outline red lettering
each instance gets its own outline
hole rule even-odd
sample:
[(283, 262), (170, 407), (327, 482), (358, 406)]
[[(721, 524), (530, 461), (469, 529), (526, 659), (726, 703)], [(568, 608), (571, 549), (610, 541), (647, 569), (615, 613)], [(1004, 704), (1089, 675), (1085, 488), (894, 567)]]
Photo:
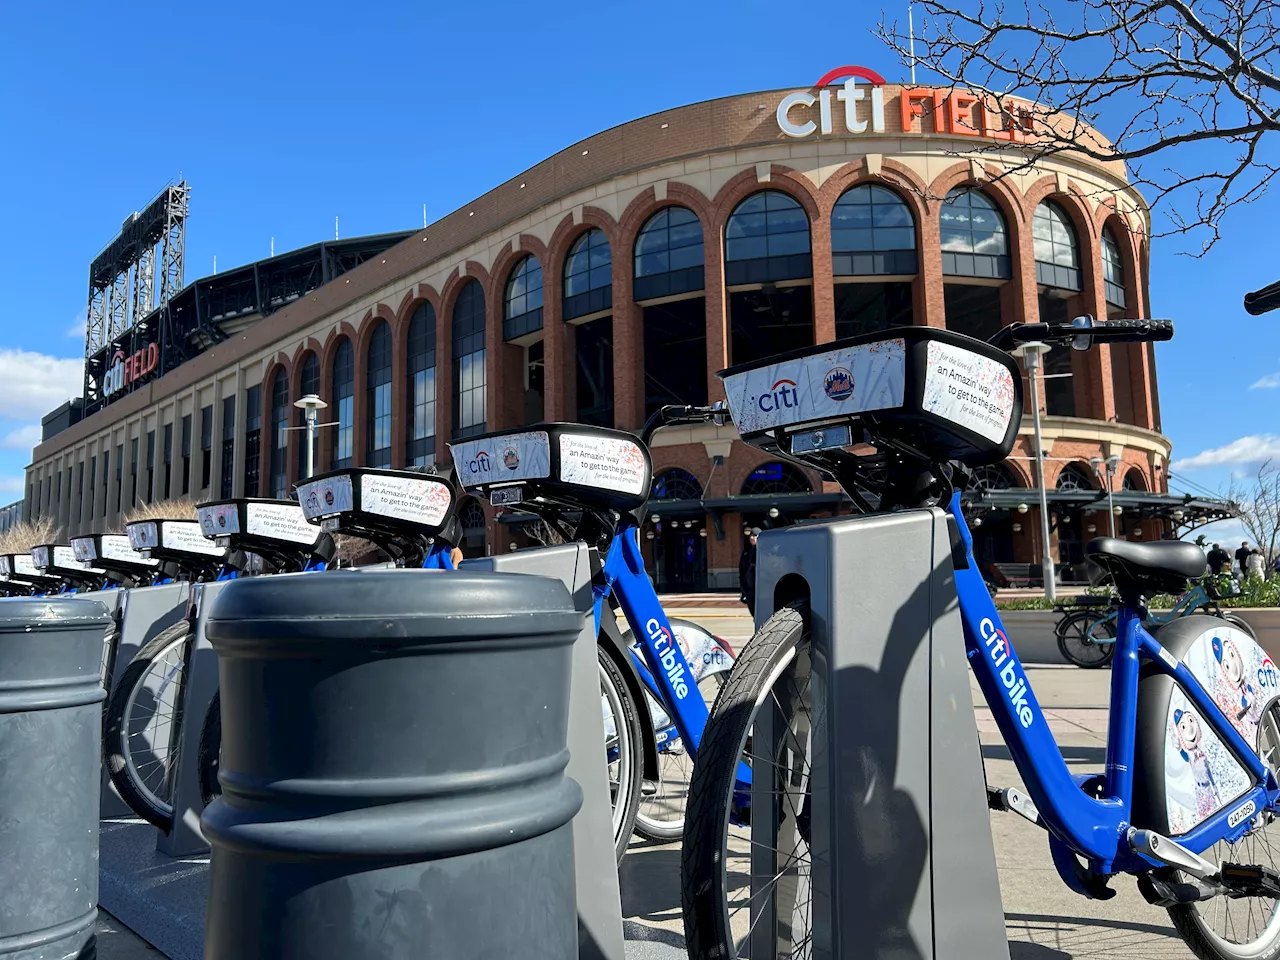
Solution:
[(951, 134), (958, 135), (979, 136), (979, 131), (973, 123), (972, 109), (975, 104), (979, 103), (979, 99), (971, 95), (957, 91), (953, 91), (948, 99), (948, 127)]
[(156, 343), (148, 344), (146, 351), (146, 366), (145, 373), (149, 374), (157, 368), (158, 364), (158, 346)]
[(928, 89), (903, 89), (900, 95), (902, 128), (902, 132), (912, 132), (915, 118), (924, 116), (924, 103), (934, 99), (936, 93)]

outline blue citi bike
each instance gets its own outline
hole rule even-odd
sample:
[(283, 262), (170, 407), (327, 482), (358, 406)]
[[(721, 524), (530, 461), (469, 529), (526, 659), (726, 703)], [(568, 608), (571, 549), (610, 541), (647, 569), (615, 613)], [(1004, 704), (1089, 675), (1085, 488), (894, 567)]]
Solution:
[[(1022, 416), (1022, 375), (1006, 351), (1016, 343), (1041, 342), (1087, 349), (1093, 344), (1169, 340), (1172, 324), (1153, 320), (1093, 321), (1083, 316), (1066, 325), (1014, 324), (986, 343), (943, 330), (912, 326), (830, 343), (722, 372), (735, 422), (745, 441), (817, 468), (840, 484), (861, 514), (941, 507), (953, 522), (954, 579), (969, 663), (1027, 790), (987, 788), (990, 806), (1016, 813), (1044, 830), (1056, 872), (1070, 889), (1087, 898), (1108, 899), (1120, 874), (1132, 875), (1147, 902), (1166, 908), (1183, 941), (1201, 960), (1274, 960), (1280, 956), (1280, 877), (1274, 824), (1280, 792), (1280, 673), (1250, 635), (1219, 618), (1192, 615), (1164, 625), (1157, 640), (1144, 626), (1146, 595), (1180, 591), (1205, 572), (1206, 560), (1198, 545), (1179, 541), (1133, 543), (1104, 537), (1086, 545), (1092, 582), (1113, 584), (1118, 596), (1105, 766), (1100, 772), (1074, 774), (1064, 759), (976, 564), (960, 500), (972, 467), (1002, 461), (1011, 451)], [(809, 763), (814, 725), (824, 717), (824, 684), (811, 684), (809, 610), (802, 590), (789, 597), (769, 598), (775, 610), (744, 648), (710, 715), (692, 782), (682, 857), (682, 896), (687, 948), (694, 959), (745, 957), (758, 919), (771, 916), (774, 929), (759, 931), (773, 956), (798, 958), (813, 956)], [(787, 727), (772, 758), (753, 755), (750, 739), (754, 718), (766, 703)], [(771, 777), (772, 810), (754, 811), (738, 770), (755, 756), (754, 778)], [(763, 815), (777, 817), (777, 848), (753, 851), (747, 822)], [(789, 382), (788, 403), (757, 402), (781, 381)]]
[[(618, 857), (622, 856), (633, 826), (643, 836), (664, 842), (682, 836), (688, 786), (712, 700), (733, 663), (730, 646), (693, 622), (668, 619), (645, 568), (639, 538), (653, 479), (649, 442), (656, 430), (667, 425), (729, 422), (728, 409), (722, 404), (700, 407), (670, 404), (653, 413), (639, 434), (573, 423), (540, 423), (516, 432), (491, 433), (451, 445), (454, 467), (460, 485), (496, 504), (540, 519), (547, 542), (583, 542), (592, 548), (594, 616), (600, 640), (600, 674)], [(618, 604), (631, 630), (619, 634), (613, 604)]]

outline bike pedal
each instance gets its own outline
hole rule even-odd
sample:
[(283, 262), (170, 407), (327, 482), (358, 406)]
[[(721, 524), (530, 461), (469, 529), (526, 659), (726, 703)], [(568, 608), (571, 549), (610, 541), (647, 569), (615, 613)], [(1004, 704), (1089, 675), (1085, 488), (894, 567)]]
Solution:
[(1203, 881), (1187, 875), (1188, 879), (1181, 881), (1175, 881), (1166, 877), (1158, 877), (1148, 873), (1140, 875), (1137, 879), (1138, 890), (1147, 902), (1154, 906), (1167, 908), (1173, 906), (1208, 900), (1225, 892), (1223, 885), (1215, 882)]
[(1280, 898), (1280, 874), (1264, 866), (1223, 862), (1220, 869), (1221, 881), (1232, 897), (1261, 897)]
[(657, 795), (658, 791), (658, 785), (655, 781), (643, 780), (641, 787), (641, 797), (652, 797)]

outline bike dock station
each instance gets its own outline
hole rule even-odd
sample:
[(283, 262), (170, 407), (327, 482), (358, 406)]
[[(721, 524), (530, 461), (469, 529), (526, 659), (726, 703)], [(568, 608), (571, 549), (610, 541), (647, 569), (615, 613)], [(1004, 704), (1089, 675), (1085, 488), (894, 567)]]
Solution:
[[(814, 719), (810, 814), (814, 956), (844, 960), (914, 956), (932, 960), (988, 960), (1009, 955), (953, 568), (953, 548), (946, 514), (935, 508), (893, 514), (827, 520), (764, 532), (758, 541), (758, 624), (772, 613), (772, 598), (794, 599), (806, 591), (811, 613), (812, 686), (825, 694), (825, 712)], [(751, 876), (773, 878), (786, 867), (776, 855), (783, 830), (802, 831), (795, 818), (759, 816), (759, 811), (779, 809), (771, 779), (757, 775), (752, 781)], [(757, 715), (753, 749), (756, 771), (766, 768), (783, 727), (780, 707)], [(762, 897), (751, 914), (752, 927), (770, 932), (751, 941), (752, 960), (774, 960), (774, 917), (759, 914), (787, 908), (775, 898)]]

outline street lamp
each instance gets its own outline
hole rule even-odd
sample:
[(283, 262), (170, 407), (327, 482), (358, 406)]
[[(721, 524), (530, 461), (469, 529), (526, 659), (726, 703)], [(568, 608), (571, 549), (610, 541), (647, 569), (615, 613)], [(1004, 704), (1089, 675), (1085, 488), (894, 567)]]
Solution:
[(305, 471), (306, 479), (310, 479), (314, 473), (315, 432), (318, 428), (335, 425), (336, 421), (322, 424), (317, 423), (318, 413), (329, 405), (314, 394), (309, 394), (294, 402), (294, 406), (304, 411), (305, 426), (286, 428), (292, 430), (304, 429), (306, 433), (306, 446)]
[(1090, 461), (1100, 482), (1104, 482), (1106, 486), (1108, 506), (1109, 534), (1111, 538), (1115, 537), (1114, 509), (1112, 496), (1113, 492), (1113, 480), (1121, 459), (1118, 455), (1113, 454), (1104, 459), (1099, 456), (1092, 457)]
[(1051, 349), (1049, 345), (1039, 340), (1022, 344), (1012, 351), (1013, 355), (1024, 361), (1029, 379), (1032, 405), (1035, 455), (1039, 485), (1040, 514), (1042, 538), (1042, 565), (1045, 596), (1051, 601), (1056, 599), (1056, 588), (1054, 566), (1049, 544), (1050, 530), (1043, 448), (1041, 437), (1041, 416), (1039, 406), (1039, 389), (1037, 381), (1037, 374), (1041, 367), (1043, 355)]

